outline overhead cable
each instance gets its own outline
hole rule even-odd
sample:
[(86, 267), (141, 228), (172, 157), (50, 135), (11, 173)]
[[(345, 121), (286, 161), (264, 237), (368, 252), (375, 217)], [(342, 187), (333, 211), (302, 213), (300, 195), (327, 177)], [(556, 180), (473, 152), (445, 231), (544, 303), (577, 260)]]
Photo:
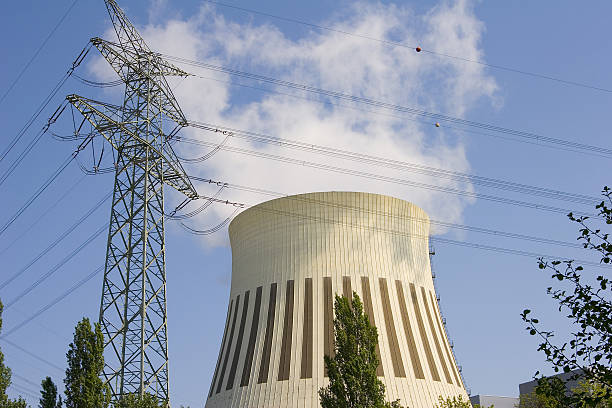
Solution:
[(83, 176), (76, 181), (77, 182), (71, 184), (67, 190), (63, 192), (55, 202), (50, 206), (37, 218), (26, 228), (20, 229), (20, 234), (16, 237), (11, 239), (9, 244), (0, 251), (0, 255), (4, 254), (8, 250), (15, 244), (20, 240), (37, 225), (43, 219), (65, 199), (65, 198), (87, 177)]
[(408, 120), (428, 126), (433, 126), (437, 128), (448, 129), (464, 133), (481, 136), (490, 137), (533, 145), (558, 150), (605, 158), (609, 157), (604, 154), (569, 148), (553, 144), (549, 144), (543, 145), (533, 140), (522, 138), (518, 138), (508, 135), (484, 132), (465, 127), (455, 126), (450, 124), (435, 122), (417, 117), (411, 117), (373, 109), (369, 109), (361, 106), (351, 105), (294, 94), (295, 93), (282, 92), (277, 89), (273, 89), (250, 85), (232, 80), (227, 80), (199, 75), (191, 75), (197, 78), (227, 84), (231, 86), (235, 86), (288, 97), (312, 102), (327, 106), (339, 107), (343, 109), (348, 109), (360, 112), (364, 112), (376, 115), (405, 120)]
[(24, 74), (29, 67), (42, 50), (53, 35), (61, 25), (79, 0), (74, 0), (67, 10), (65, 12), (57, 23), (49, 33), (30, 59), (28, 61), (26, 64), (21, 70), (15, 79), (14, 79), (9, 87), (0, 98), (0, 104), (4, 101), (6, 97), (11, 91)]
[[(173, 220), (182, 220), (186, 219), (191, 218), (199, 214), (212, 204), (212, 199), (208, 199), (204, 204), (194, 210), (184, 214), (176, 215), (175, 214), (178, 210), (173, 211), (173, 213), (169, 214), (165, 214), (166, 218)], [(218, 197), (225, 187), (224, 185), (221, 185), (219, 189), (212, 198), (215, 199)]]
[[(92, 45), (89, 43), (81, 52), (75, 60), (69, 70), (64, 74), (60, 80), (47, 96), (41, 103), (37, 109), (23, 127), (13, 139), (2, 153), (0, 153), (0, 163), (15, 146), (44, 110), (74, 71), (82, 62), (88, 53)], [(21, 156), (25, 156), (40, 139), (41, 135), (40, 132), (28, 145), (26, 153)], [(22, 157), (20, 161), (17, 164), (24, 158)]]
[(11, 381), (10, 386), (8, 387), (13, 388), (21, 395), (19, 396), (23, 398), (23, 394), (24, 395), (30, 398), (38, 398), (40, 397), (36, 395), (36, 391), (35, 391), (31, 389), (26, 386), (22, 385), (19, 384), (14, 381)]
[[(283, 193), (252, 187), (207, 179), (196, 176), (188, 176), (193, 180), (221, 186), (238, 191), (245, 191), (275, 197), (285, 197), (300, 202), (325, 206), (353, 211), (365, 212), (369, 214), (414, 222), (424, 222), (422, 218), (395, 214), (335, 203), (312, 199), (307, 197), (293, 196)], [(449, 228), (491, 235), (508, 238), (579, 249), (583, 248), (582, 244), (553, 239), (491, 229), (442, 221), (430, 218), (428, 223), (444, 228)], [(217, 203), (230, 204), (225, 200), (219, 199), (213, 197)]]
[(37, 387), (40, 385), (35, 383), (29, 379), (18, 374), (11, 370), (11, 377), (14, 377), (19, 379), (30, 385)]
[(56, 121), (63, 112), (66, 106), (66, 103), (62, 103), (37, 134), (28, 144), (25, 148), (11, 164), (5, 172), (0, 177), (0, 185), (2, 185), (6, 180), (14, 171), (27, 155), (41, 139), (43, 135), (47, 132), (51, 125), (56, 122)]
[(204, 1), (224, 7), (242, 11), (247, 13), (259, 15), (306, 26), (318, 29), (363, 39), (380, 43), (388, 46), (408, 48), (416, 51), (457, 60), (465, 62), (478, 64), (486, 67), (515, 73), (565, 84), (609, 93), (612, 93), (612, 89), (559, 78), (548, 75), (531, 72), (524, 70), (489, 63), (479, 60), (471, 59), (424, 48), (416, 45), (409, 45), (404, 43), (378, 38), (372, 36), (360, 34), (317, 24), (307, 22), (293, 18), (284, 17), (251, 9), (225, 3), (213, 0), (204, 0)]
[[(301, 91), (311, 92), (320, 95), (347, 101), (428, 118), (439, 122), (471, 127), (492, 132), (514, 136), (541, 143), (550, 144), (587, 152), (597, 153), (608, 157), (612, 156), (612, 149), (580, 143), (562, 139), (554, 138), (533, 133), (460, 118), (438, 113), (429, 112), (424, 110), (372, 99), (319, 88), (312, 86), (247, 72), (194, 60), (162, 54), (157, 54), (175, 62), (198, 67), (213, 71), (285, 87)], [(191, 74), (196, 77), (199, 75)]]
[[(428, 235), (418, 234), (395, 230), (357, 223), (347, 222), (334, 219), (329, 219), (266, 207), (265, 204), (251, 205), (243, 203), (231, 202), (223, 202), (223, 200), (216, 200), (216, 202), (241, 208), (248, 208), (252, 210), (311, 221), (342, 225), (351, 228), (356, 228), (370, 231), (387, 233), (393, 235), (405, 236), (413, 238), (428, 240), (436, 242), (467, 247), (477, 249), (497, 252), (526, 257), (530, 257), (535, 259), (544, 258), (568, 261), (572, 260), (572, 258), (551, 255), (508, 248), (505, 248), (444, 238), (432, 237)], [(576, 263), (601, 268), (610, 268), (610, 265), (584, 260), (573, 259)], [(210, 197), (202, 196), (204, 200)]]
[[(206, 230), (201, 230), (193, 228), (188, 226), (182, 222), (180, 223), (186, 230), (195, 235), (210, 235), (218, 231), (229, 223), (238, 212), (241, 208), (235, 208), (233, 212), (224, 220), (220, 223), (216, 225), (216, 226)], [(211, 198), (204, 198), (212, 202)], [(225, 202), (228, 204), (230, 202)]]
[[(228, 134), (219, 145), (204, 155), (196, 158), (187, 158), (176, 155), (182, 161), (186, 163), (200, 163), (214, 156), (229, 139), (231, 135)], [(177, 135), (173, 138), (176, 139), (181, 137)]]
[(33, 314), (18, 324), (12, 327), (1, 336), (0, 339), (10, 335), (29, 323), (64, 299), (104, 270), (104, 265), (101, 265), (88, 275), (76, 283), (70, 288), (66, 291), (41, 308)]
[[(101, 265), (66, 291), (41, 308), (36, 312), (18, 324), (14, 326), (4, 333), (0, 338), (0, 340), (6, 340), (5, 337), (8, 336), (31, 322), (45, 312), (63, 300), (92, 279), (104, 269), (104, 265)], [(103, 231), (108, 227), (105, 226), (96, 232), (67, 257), (55, 267), (40, 278), (25, 291), (21, 293), (18, 297), (11, 302), (11, 305), (30, 292), (64, 264), (82, 249), (90, 243), (92, 239), (99, 235)], [(182, 208), (190, 200), (186, 200), (186, 202), (179, 204), (173, 212), (173, 214)], [(165, 218), (170, 218), (166, 214)]]
[[(340, 167), (299, 159), (246, 149), (228, 146), (222, 146), (223, 150), (244, 155), (272, 160), (280, 162), (342, 174), (390, 183), (418, 188), (461, 196), (479, 199), (510, 205), (551, 212), (566, 214), (572, 211), (569, 209), (556, 207), (538, 203), (516, 200), (498, 196), (457, 189), (458, 188), (440, 186), (372, 173)], [(187, 142), (183, 140), (183, 142), (205, 146), (215, 146), (215, 144), (201, 141), (193, 142)], [(580, 211), (573, 211), (575, 214), (589, 216), (594, 214)]]
[(89, 139), (82, 142), (73, 153), (70, 154), (58, 168), (51, 175), (43, 184), (17, 211), (0, 229), (0, 237), (27, 209), (58, 177), (87, 145), (92, 140)]
[(48, 365), (48, 366), (57, 370), (62, 374), (64, 373), (64, 369), (55, 364), (36, 354), (28, 350), (16, 343), (8, 339), (4, 338), (0, 338), (0, 342), (1, 341), (19, 350), (33, 358)]
[(8, 309), (41, 284), (50, 277), (69, 261), (74, 258), (77, 254), (94, 241), (103, 232), (108, 230), (108, 224), (104, 224), (77, 247), (68, 255), (65, 257), (52, 268), (41, 276), (33, 283), (5, 304), (5, 310)]
[(4, 289), (8, 285), (28, 270), (32, 266), (61, 242), (97, 210), (105, 202), (112, 196), (112, 191), (103, 196), (102, 198), (81, 217), (67, 229), (48, 246), (32, 259), (28, 263), (7, 279), (0, 284), (0, 290)]
[(106, 88), (119, 86), (124, 84), (123, 80), (121, 79), (105, 82), (100, 82), (89, 80), (80, 76), (74, 73), (74, 77), (80, 82), (86, 85), (99, 88)]
[[(228, 137), (239, 138), (259, 143), (264, 143), (286, 148), (329, 156), (392, 169), (408, 171), (438, 178), (443, 178), (488, 187), (559, 200), (579, 203), (594, 206), (602, 200), (596, 197), (562, 191), (487, 177), (475, 175), (413, 163), (402, 161), (330, 147), (271, 136), (261, 133), (232, 128), (195, 121), (189, 121), (188, 126), (212, 132), (221, 132), (226, 137), (218, 149), (222, 149)], [(199, 142), (196, 140), (177, 135), (176, 140), (191, 142)]]

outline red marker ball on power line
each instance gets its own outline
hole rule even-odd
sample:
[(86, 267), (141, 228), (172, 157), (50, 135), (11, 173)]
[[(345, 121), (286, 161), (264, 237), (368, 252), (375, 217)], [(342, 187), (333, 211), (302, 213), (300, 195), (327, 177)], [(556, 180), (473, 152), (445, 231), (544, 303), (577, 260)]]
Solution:
[(415, 48), (416, 52), (421, 52), (422, 50), (422, 48), (418, 46)]

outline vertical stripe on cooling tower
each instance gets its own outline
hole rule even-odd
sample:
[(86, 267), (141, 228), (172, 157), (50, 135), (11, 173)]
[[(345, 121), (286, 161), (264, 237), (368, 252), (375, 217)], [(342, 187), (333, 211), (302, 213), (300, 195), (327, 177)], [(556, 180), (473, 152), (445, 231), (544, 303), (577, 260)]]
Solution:
[(424, 379), (424, 373), (418, 353), (413, 331), (411, 326), (407, 309), (403, 287), (401, 281), (396, 280), (396, 288), (400, 309), (405, 335), (408, 342), (408, 349), (410, 354), (410, 358), (415, 375), (416, 378), (420, 379)]
[(219, 379), (217, 385), (216, 393), (218, 394), (221, 389), (229, 356), (233, 339), (233, 336), (239, 307), (240, 299), (240, 295), (238, 295), (236, 299), (236, 304), (233, 315), (232, 320), (232, 324), (226, 350), (222, 368)]
[(312, 278), (305, 278), (304, 299), (304, 317), (302, 341), (301, 373), (300, 378), (304, 379), (307, 378), (312, 378), (313, 362), (313, 297)]
[(379, 278), (381, 298), (383, 305), (383, 311), (388, 342), (391, 353), (394, 372), (396, 377), (406, 377), (396, 332), (391, 308), (386, 278)]
[(352, 296), (351, 277), (349, 276), (343, 276), (343, 295), (350, 301), (348, 302), (352, 302)]
[(436, 316), (436, 312), (435, 301), (432, 292), (429, 292), (429, 298), (431, 302), (434, 315), (434, 319), (442, 340), (444, 350), (448, 361), (450, 365), (450, 369), (457, 385), (461, 386), (461, 382), (457, 374), (454, 362), (454, 359), (450, 351), (449, 346), (448, 338), (440, 323), (439, 319)]
[[(333, 341), (334, 337), (333, 326), (333, 313), (332, 290), (332, 284), (331, 277), (323, 277), (324, 309), (324, 354), (332, 358), (334, 357), (334, 348)], [(326, 378), (328, 375), (327, 367), (324, 363), (324, 374)]]
[(232, 389), (234, 382), (238, 363), (241, 351), (247, 314), (248, 310), (249, 300), (250, 291), (246, 291), (245, 295), (241, 321), (234, 353), (227, 384), (226, 391)]
[(293, 322), (294, 296), (294, 281), (290, 279), (287, 283), (285, 305), (285, 309), (283, 333), (279, 366), (278, 380), (281, 381), (289, 379), (290, 366), (291, 360), (292, 336)]
[(452, 384), (452, 380), (447, 365), (445, 358), (443, 354), (437, 334), (435, 330), (433, 322), (429, 308), (429, 304), (424, 287), (421, 287), (421, 290), (424, 304), (426, 313), (431, 331), (434, 341), (435, 346), (448, 384)]
[(277, 284), (273, 283), (270, 289), (270, 293), (265, 337), (264, 340), (264, 344), (257, 384), (266, 383), (268, 379), (272, 343), (275, 317), (276, 300), (277, 290)]
[[(361, 277), (362, 287), (364, 308), (367, 315), (372, 326), (376, 326), (373, 310), (373, 307), (368, 277)], [(382, 362), (379, 345), (377, 341), (376, 348), (376, 354), (379, 361), (379, 364), (376, 371), (376, 375), (380, 377), (384, 376), (384, 372)]]
[(225, 347), (227, 338), (227, 330), (228, 332), (230, 318), (233, 305), (233, 300), (231, 300), (227, 313), (226, 324), (224, 331), (223, 336), (221, 347), (215, 369), (213, 378), (208, 396), (209, 399), (212, 395), (217, 377), (220, 364), (222, 359), (223, 351)]
[(428, 365), (434, 381), (441, 381), (435, 362), (433, 358), (433, 354), (426, 334), (422, 316), (418, 302), (416, 290), (414, 284), (410, 282), (409, 287), (410, 285), (411, 298), (415, 313), (419, 330), (420, 336), (424, 347)]
[(252, 319), (251, 328), (245, 359), (240, 386), (245, 386), (249, 384), (250, 376), (254, 354), (255, 343), (257, 335), (261, 305), (262, 292), (262, 288), (261, 286), (256, 289), (256, 296)]

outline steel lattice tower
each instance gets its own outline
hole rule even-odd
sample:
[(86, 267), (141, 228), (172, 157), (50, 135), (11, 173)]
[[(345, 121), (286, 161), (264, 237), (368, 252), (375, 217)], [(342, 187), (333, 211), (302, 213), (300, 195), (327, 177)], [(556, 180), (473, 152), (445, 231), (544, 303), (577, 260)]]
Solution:
[(197, 193), (171, 147), (172, 136), (187, 123), (166, 80), (165, 76), (186, 76), (187, 73), (173, 66), (151, 51), (137, 31), (114, 0), (104, 0), (118, 38), (118, 44), (97, 38), (90, 40), (126, 84), (122, 107), (71, 95), (66, 98), (116, 150), (114, 192), (111, 214), (99, 321), (105, 338), (105, 380), (110, 385), (114, 399), (128, 393), (151, 393), (165, 401), (169, 400), (164, 225), (164, 184), (168, 184), (189, 198), (197, 198)]

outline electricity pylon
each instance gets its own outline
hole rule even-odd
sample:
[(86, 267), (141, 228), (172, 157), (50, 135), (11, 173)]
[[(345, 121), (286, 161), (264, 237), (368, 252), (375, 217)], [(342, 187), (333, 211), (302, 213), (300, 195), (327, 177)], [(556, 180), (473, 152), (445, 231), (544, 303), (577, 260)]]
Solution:
[(151, 393), (163, 401), (169, 401), (164, 223), (164, 184), (168, 184), (191, 199), (197, 198), (197, 193), (181, 165), (170, 144), (173, 137), (187, 122), (166, 80), (165, 76), (187, 76), (187, 73), (173, 66), (151, 51), (137, 31), (114, 0), (104, 0), (118, 38), (118, 44), (97, 38), (90, 40), (126, 84), (123, 105), (117, 106), (72, 95), (66, 98), (117, 151), (115, 163), (115, 180), (99, 321), (105, 338), (105, 361), (104, 378), (109, 385), (115, 400), (126, 393)]

